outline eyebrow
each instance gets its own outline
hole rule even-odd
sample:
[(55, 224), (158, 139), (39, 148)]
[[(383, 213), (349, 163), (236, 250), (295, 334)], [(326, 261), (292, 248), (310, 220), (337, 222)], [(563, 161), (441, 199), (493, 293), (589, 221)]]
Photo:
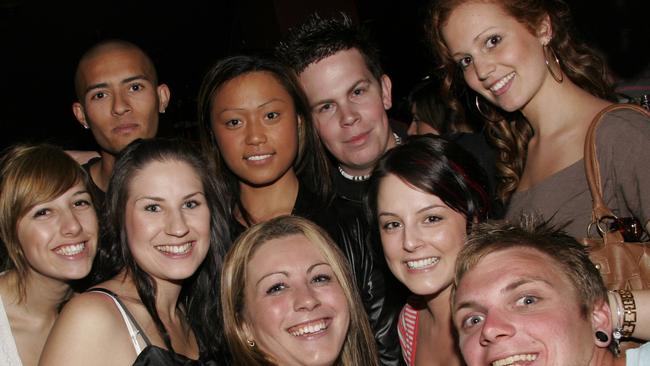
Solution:
[[(444, 208), (445, 206), (438, 204), (431, 204), (433, 205), (426, 206), (416, 211), (418, 214), (429, 210), (431, 209), (441, 207), (439, 208)], [(382, 212), (378, 214), (379, 217), (386, 216), (400, 216), (396, 214), (391, 212)]]
[[(164, 200), (166, 199), (162, 197), (152, 196), (141, 196), (134, 200), (134, 202), (136, 202), (145, 199), (152, 200), (158, 202), (166, 201)], [(196, 191), (198, 192), (191, 193), (186, 195), (181, 198), (184, 200), (190, 198), (196, 195), (204, 195), (204, 192), (200, 191)]]
[(312, 265), (307, 269), (307, 273), (311, 273), (315, 267), (322, 265), (325, 265), (330, 267), (332, 266), (328, 263), (324, 262), (319, 262)]
[(288, 272), (284, 271), (275, 271), (277, 272), (272, 272), (265, 275), (260, 278), (256, 283), (256, 287), (258, 286), (261, 281), (268, 277), (276, 274), (280, 274), (286, 276), (284, 277), (288, 277), (289, 276)]
[[(480, 38), (487, 32), (495, 28), (498, 28), (495, 26), (491, 26), (487, 28), (483, 30), (483, 31), (476, 35), (472, 41), (474, 43)], [(461, 52), (457, 52), (453, 54), (452, 53), (452, 57), (456, 57), (454, 56), (465, 54)]]
[[(256, 282), (256, 286), (264, 279), (268, 277), (276, 274), (280, 274), (286, 276), (284, 277), (289, 277), (289, 273), (286, 271), (276, 271), (267, 274), (263, 276)], [(311, 273), (314, 269), (314, 268), (319, 266), (322, 265), (326, 265), (331, 267), (329, 263), (323, 262), (320, 262), (310, 265), (305, 273)]]
[[(258, 109), (262, 108), (274, 102), (286, 103), (285, 101), (279, 98), (273, 98), (261, 104), (256, 107)], [(217, 111), (217, 114), (221, 114), (228, 111), (242, 111), (247, 109), (245, 108), (229, 108), (227, 107)]]
[[(149, 78), (144, 74), (141, 74), (133, 76), (124, 79), (119, 83), (122, 84), (127, 84), (133, 81), (138, 80), (142, 80), (149, 81)], [(99, 89), (108, 87), (108, 83), (106, 82), (101, 82), (103, 83), (99, 83), (88, 86), (85, 90), (85, 91), (84, 95), (95, 89)]]
[[(545, 279), (535, 276), (524, 278), (515, 281), (509, 284), (500, 290), (499, 291), (500, 294), (503, 294), (514, 291), (514, 290), (523, 285), (535, 282), (540, 282), (552, 287), (554, 286), (550, 282)], [(467, 308), (471, 308), (482, 307), (478, 302), (469, 300), (471, 301), (465, 301), (460, 303), (454, 307), (454, 312)]]
[[(356, 88), (362, 83), (371, 83), (371, 80), (368, 78), (364, 78), (356, 81), (346, 92), (346, 94), (348, 94), (354, 90)], [(310, 108), (314, 108), (319, 105), (327, 103), (331, 103), (335, 102), (335, 100), (331, 98), (327, 98), (325, 99), (319, 100), (310, 105)]]

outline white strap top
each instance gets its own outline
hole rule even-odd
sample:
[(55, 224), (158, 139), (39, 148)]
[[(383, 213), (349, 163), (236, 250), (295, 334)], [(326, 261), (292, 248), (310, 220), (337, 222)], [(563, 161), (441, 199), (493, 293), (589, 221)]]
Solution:
[[(104, 294), (112, 299), (119, 311), (127, 328), (136, 353), (136, 356), (140, 354), (145, 347), (151, 344), (148, 339), (138, 324), (125, 306), (113, 292), (102, 288), (93, 288), (87, 292), (95, 292)], [(146, 345), (142, 346), (138, 340), (138, 335)]]

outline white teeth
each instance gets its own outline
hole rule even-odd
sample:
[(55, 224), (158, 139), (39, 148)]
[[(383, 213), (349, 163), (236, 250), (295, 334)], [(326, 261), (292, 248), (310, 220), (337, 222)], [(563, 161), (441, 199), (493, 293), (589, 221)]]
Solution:
[(431, 266), (439, 261), (439, 258), (433, 257), (429, 257), (431, 258), (427, 258), (414, 261), (408, 261), (406, 262), (407, 266), (411, 269), (420, 269)]
[(289, 329), (289, 333), (293, 335), (294, 336), (301, 336), (305, 334), (310, 334), (318, 332), (327, 328), (325, 321), (326, 320), (321, 320), (317, 322), (309, 325), (308, 325), (296, 328)]
[(66, 245), (57, 248), (55, 251), (56, 254), (68, 256), (73, 256), (82, 252), (85, 248), (85, 243), (78, 243), (80, 244)]
[(491, 91), (496, 93), (496, 92), (504, 86), (515, 76), (515, 72), (511, 72), (511, 73), (507, 75), (496, 83), (491, 87), (490, 88)]
[(162, 252), (176, 254), (184, 254), (188, 252), (192, 247), (192, 243), (188, 241), (188, 243), (181, 245), (164, 245), (156, 246), (155, 248), (160, 251)]
[(257, 161), (266, 159), (272, 156), (270, 155), (272, 154), (267, 154), (263, 155), (257, 155), (251, 156), (245, 159), (250, 160)]
[(528, 362), (536, 360), (537, 356), (538, 355), (532, 354), (518, 354), (520, 355), (515, 355), (499, 360), (492, 362), (491, 366), (500, 366), (513, 365), (518, 361), (528, 361)]

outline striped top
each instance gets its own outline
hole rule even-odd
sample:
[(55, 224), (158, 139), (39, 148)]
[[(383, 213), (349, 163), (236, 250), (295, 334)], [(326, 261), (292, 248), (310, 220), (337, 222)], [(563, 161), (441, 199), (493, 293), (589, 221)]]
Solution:
[(415, 360), (418, 329), (418, 311), (408, 303), (406, 303), (399, 315), (398, 328), (398, 334), (404, 360), (407, 366), (411, 366), (415, 365)]

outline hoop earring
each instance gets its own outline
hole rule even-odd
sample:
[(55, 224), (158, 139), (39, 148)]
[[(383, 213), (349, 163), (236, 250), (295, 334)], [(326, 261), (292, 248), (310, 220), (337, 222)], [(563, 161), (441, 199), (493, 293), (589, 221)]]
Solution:
[[(561, 68), (560, 62), (553, 48), (547, 45), (544, 45), (543, 48), (545, 63), (549, 72), (552, 76), (556, 82), (561, 83), (563, 82), (563, 74)], [(549, 61), (549, 49), (554, 61), (560, 71), (559, 76), (555, 72)]]
[(490, 122), (497, 122), (501, 119), (490, 118), (488, 114), (484, 113), (480, 106), (479, 97), (478, 95), (475, 95), (475, 104), (476, 108), (481, 116), (485, 119)]

